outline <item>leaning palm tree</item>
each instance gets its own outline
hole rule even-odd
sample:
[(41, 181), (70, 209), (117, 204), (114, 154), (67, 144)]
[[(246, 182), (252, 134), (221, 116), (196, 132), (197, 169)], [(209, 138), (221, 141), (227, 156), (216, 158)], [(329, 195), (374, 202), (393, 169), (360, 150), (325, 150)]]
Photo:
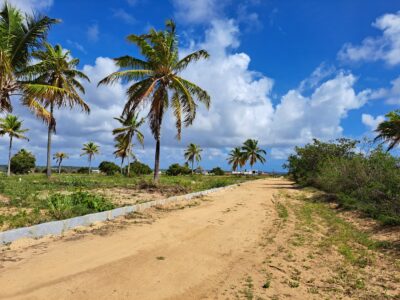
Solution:
[(62, 162), (64, 159), (68, 159), (69, 158), (68, 154), (67, 154), (63, 152), (57, 152), (53, 155), (53, 159), (55, 159), (57, 164), (58, 164), (58, 174), (62, 173), (61, 172), (61, 166)]
[(5, 119), (0, 119), (0, 135), (8, 135), (10, 140), (9, 141), (9, 148), (8, 161), (7, 176), (10, 176), (11, 172), (11, 158), (12, 146), (13, 138), (21, 139), (25, 139), (28, 140), (28, 138), (23, 134), (29, 130), (27, 129), (22, 129), (22, 121), (17, 118), (19, 117), (12, 115), (7, 115)]
[(245, 165), (245, 162), (249, 161), (250, 165), (251, 169), (252, 168), (254, 164), (258, 161), (265, 164), (266, 158), (262, 155), (266, 155), (266, 151), (258, 147), (258, 141), (254, 139), (249, 139), (244, 142), (242, 148), (244, 163)]
[(93, 142), (89, 142), (84, 144), (82, 149), (83, 153), (82, 152), (81, 156), (86, 155), (88, 156), (89, 168), (89, 175), (91, 172), (91, 164), (92, 160), (95, 155), (100, 153), (99, 148), (99, 146)]
[(115, 72), (100, 81), (98, 85), (107, 84), (112, 84), (120, 80), (132, 83), (127, 91), (128, 99), (124, 108), (124, 114), (134, 111), (140, 107), (149, 107), (148, 117), (152, 133), (156, 141), (154, 176), (155, 182), (159, 180), (160, 145), (162, 120), (169, 106), (171, 106), (176, 120), (177, 138), (181, 138), (182, 118), (185, 126), (191, 125), (196, 115), (197, 102), (202, 102), (208, 109), (210, 102), (210, 97), (206, 92), (195, 84), (179, 76), (180, 72), (187, 68), (189, 64), (200, 59), (210, 57), (206, 50), (199, 50), (179, 60), (178, 45), (178, 39), (173, 21), (169, 20), (166, 24), (166, 30), (157, 31), (152, 28), (148, 34), (138, 35), (133, 34), (126, 37), (128, 41), (137, 45), (144, 59), (140, 59), (129, 56), (124, 56), (114, 59), (117, 65), (124, 70)]
[(135, 135), (137, 140), (143, 147), (144, 141), (144, 137), (142, 133), (139, 129), (143, 124), (146, 120), (143, 118), (139, 119), (138, 114), (133, 113), (129, 113), (118, 118), (113, 119), (117, 120), (122, 126), (113, 130), (113, 135), (115, 135), (115, 139), (117, 142), (117, 147), (122, 149), (120, 150), (126, 149), (124, 155), (127, 160), (127, 176), (130, 176), (130, 161), (129, 161), (132, 151), (132, 142)]
[(191, 162), (191, 169), (192, 175), (194, 172), (194, 161), (196, 161), (198, 163), (201, 159), (201, 153), (203, 150), (197, 145), (192, 143), (190, 144), (189, 144), (184, 154), (184, 156), (187, 162)]
[[(56, 122), (54, 116), (54, 108), (68, 107), (71, 109), (76, 106), (81, 107), (83, 111), (90, 113), (89, 107), (80, 96), (79, 92), (84, 94), (85, 90), (79, 80), (83, 79), (89, 81), (89, 78), (82, 72), (76, 69), (79, 62), (79, 60), (70, 56), (70, 51), (67, 51), (59, 45), (53, 46), (47, 43), (44, 44), (45, 49), (33, 53), (32, 56), (38, 61), (36, 64), (29, 66), (25, 69), (26, 74), (33, 78), (31, 82), (30, 90), (35, 91), (34, 94), (38, 95), (37, 102), (49, 111), (49, 118), (41, 118), (47, 123), (48, 127), (47, 158), (47, 176), (51, 177), (51, 145), (52, 135), (56, 130)], [(30, 97), (26, 97), (26, 102), (29, 102), (33, 99)]]
[[(46, 38), (49, 30), (52, 25), (60, 21), (44, 16), (34, 16), (21, 13), (21, 11), (6, 2), (1, 8), (0, 13), (0, 112), (12, 112), (11, 96), (18, 94), (32, 94), (29, 83), (28, 86), (21, 81), (26, 67), (29, 63), (32, 50), (40, 48), (43, 42)], [(30, 106), (40, 108), (33, 100)]]
[(400, 110), (396, 110), (385, 115), (389, 119), (380, 123), (375, 131), (379, 134), (378, 135), (375, 139), (375, 141), (380, 140), (382, 140), (389, 143), (387, 150), (388, 152), (396, 146), (400, 144)]
[(228, 159), (227, 159), (229, 164), (233, 165), (232, 166), (233, 171), (236, 171), (238, 167), (242, 167), (244, 164), (244, 155), (240, 147), (236, 147), (230, 151)]

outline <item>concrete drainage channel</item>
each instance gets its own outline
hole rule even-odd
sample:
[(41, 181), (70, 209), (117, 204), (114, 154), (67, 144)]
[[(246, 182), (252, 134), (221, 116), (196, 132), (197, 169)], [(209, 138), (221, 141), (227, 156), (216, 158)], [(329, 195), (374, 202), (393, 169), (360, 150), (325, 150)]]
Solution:
[(7, 244), (22, 238), (39, 238), (48, 235), (61, 235), (66, 231), (81, 226), (87, 226), (96, 222), (100, 222), (114, 219), (114, 218), (125, 215), (132, 212), (139, 211), (158, 205), (163, 205), (174, 202), (186, 200), (190, 200), (194, 198), (234, 187), (237, 184), (224, 187), (216, 188), (184, 195), (180, 196), (176, 196), (164, 199), (152, 201), (134, 205), (122, 207), (107, 211), (100, 212), (63, 220), (44, 223), (28, 227), (24, 227), (1, 232), (0, 233), (0, 244)]

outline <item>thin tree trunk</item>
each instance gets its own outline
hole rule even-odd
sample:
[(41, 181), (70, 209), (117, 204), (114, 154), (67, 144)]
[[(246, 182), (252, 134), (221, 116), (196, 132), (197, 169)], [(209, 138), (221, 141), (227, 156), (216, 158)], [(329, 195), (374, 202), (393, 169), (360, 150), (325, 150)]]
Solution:
[(47, 152), (47, 169), (46, 174), (49, 179), (51, 176), (51, 142), (53, 127), (53, 105), (51, 102), (50, 107), (50, 120), (48, 128), (48, 133)]
[(128, 146), (128, 150), (127, 163), (127, 176), (130, 177), (130, 156), (131, 150), (130, 146)]
[(91, 162), (92, 158), (90, 154), (89, 156), (89, 174), (91, 174)]
[(194, 173), (194, 159), (192, 159), (192, 169), (191, 167), (192, 171), (192, 176)]
[(10, 176), (11, 174), (11, 160), (12, 144), (12, 136), (10, 136), (9, 150), (8, 165), (7, 176)]
[(58, 174), (62, 173), (61, 172), (61, 166), (62, 160), (60, 160), (58, 166)]
[(123, 173), (123, 164), (124, 160), (125, 159), (121, 158), (120, 172), (122, 175)]
[(160, 135), (158, 135), (156, 141), (155, 161), (154, 174), (154, 180), (157, 184), (159, 181), (159, 171), (160, 153)]

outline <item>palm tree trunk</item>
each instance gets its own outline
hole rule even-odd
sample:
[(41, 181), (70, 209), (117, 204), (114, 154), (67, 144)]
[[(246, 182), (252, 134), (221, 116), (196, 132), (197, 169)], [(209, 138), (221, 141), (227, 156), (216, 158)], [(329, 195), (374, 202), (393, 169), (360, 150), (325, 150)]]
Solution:
[(158, 134), (156, 141), (155, 161), (154, 174), (154, 180), (157, 184), (159, 181), (159, 171), (160, 153), (160, 135)]
[(125, 159), (121, 158), (120, 172), (122, 175), (123, 173), (123, 166), (124, 160)]
[(192, 159), (192, 169), (191, 167), (192, 171), (191, 169), (192, 172), (191, 172), (193, 176), (194, 170), (194, 159)]
[(9, 150), (8, 165), (7, 176), (10, 176), (11, 174), (11, 159), (12, 143), (12, 136), (10, 136)]
[(131, 151), (130, 146), (128, 146), (128, 150), (127, 163), (127, 176), (130, 177), (130, 155)]
[(51, 103), (50, 106), (50, 119), (51, 117), (48, 127), (48, 133), (47, 152), (47, 169), (46, 174), (49, 179), (51, 176), (51, 142), (53, 127), (54, 126), (53, 121), (53, 103)]
[(90, 154), (89, 157), (89, 168), (88, 173), (91, 174), (91, 162), (92, 158)]
[(58, 174), (62, 173), (61, 172), (61, 165), (62, 161), (60, 159), (58, 166)]

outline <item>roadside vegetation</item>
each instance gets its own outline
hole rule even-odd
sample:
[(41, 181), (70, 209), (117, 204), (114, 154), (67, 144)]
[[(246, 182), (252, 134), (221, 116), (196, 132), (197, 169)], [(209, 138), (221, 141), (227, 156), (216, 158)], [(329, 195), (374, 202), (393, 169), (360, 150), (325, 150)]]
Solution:
[(367, 143), (365, 147), (357, 141), (346, 139), (340, 139), (333, 142), (323, 142), (316, 140), (306, 146), (295, 148), (295, 154), (289, 156), (286, 167), (290, 176), (298, 183), (303, 186), (313, 186), (330, 194), (331, 198), (338, 202), (343, 209), (356, 209), (362, 212), (367, 216), (374, 218), (386, 225), (400, 225), (400, 159), (385, 151), (381, 145), (374, 147)]

